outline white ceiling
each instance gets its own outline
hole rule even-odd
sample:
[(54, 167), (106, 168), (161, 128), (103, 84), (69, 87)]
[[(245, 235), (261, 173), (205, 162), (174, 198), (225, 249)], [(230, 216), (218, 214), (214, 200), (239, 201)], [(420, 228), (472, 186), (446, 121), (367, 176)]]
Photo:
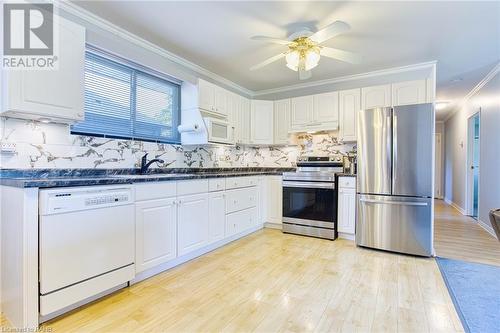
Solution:
[[(234, 2), (110, 1), (78, 1), (77, 5), (135, 34), (230, 80), (248, 89), (256, 91), (292, 85), (299, 82), (296, 73), (286, 68), (283, 59), (258, 71), (249, 71), (250, 66), (285, 50), (284, 46), (249, 40), (252, 35), (263, 35), (285, 38), (299, 27), (304, 26), (316, 31), (336, 20), (342, 20), (351, 25), (352, 30), (329, 41), (325, 45), (356, 52), (365, 57), (361, 65), (352, 65), (323, 57), (309, 82), (428, 61), (437, 60), (437, 99), (454, 102), (464, 97), (488, 72), (500, 59), (500, 2), (282, 2)], [(446, 110), (439, 113), (439, 118), (446, 116)]]

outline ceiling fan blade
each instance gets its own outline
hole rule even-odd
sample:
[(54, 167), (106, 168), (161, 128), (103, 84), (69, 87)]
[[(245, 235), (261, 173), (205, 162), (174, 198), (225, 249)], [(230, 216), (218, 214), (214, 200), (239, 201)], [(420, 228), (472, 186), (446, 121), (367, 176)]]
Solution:
[(306, 80), (312, 77), (312, 71), (310, 70), (307, 71), (302, 69), (299, 69), (299, 79), (302, 80)]
[(277, 55), (276, 55), (265, 60), (251, 67), (250, 68), (251, 71), (259, 69), (280, 59), (285, 57), (286, 54), (285, 53), (281, 53)]
[(326, 47), (321, 47), (320, 54), (327, 57), (346, 62), (354, 64), (358, 64), (362, 62), (362, 57), (359, 55), (355, 53), (334, 48)]
[(254, 40), (258, 41), (262, 41), (279, 44), (283, 45), (287, 45), (290, 44), (290, 41), (283, 39), (276, 38), (272, 37), (262, 36), (252, 36), (251, 39)]
[(346, 23), (342, 21), (336, 21), (324, 28), (318, 31), (309, 37), (310, 39), (319, 44), (334, 37), (338, 35), (346, 32), (350, 30), (350, 26)]

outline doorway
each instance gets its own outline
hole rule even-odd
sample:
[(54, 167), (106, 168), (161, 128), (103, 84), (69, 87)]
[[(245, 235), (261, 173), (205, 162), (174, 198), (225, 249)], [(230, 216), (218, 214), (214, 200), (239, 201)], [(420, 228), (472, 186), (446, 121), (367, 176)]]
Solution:
[(467, 166), (468, 170), (467, 185), (467, 215), (469, 215), (475, 219), (478, 219), (479, 209), (479, 189), (480, 167), (480, 111), (472, 115), (468, 120), (468, 139)]
[(435, 189), (434, 197), (438, 199), (443, 199), (442, 182), (442, 134), (440, 133), (436, 133), (435, 136), (435, 182), (434, 191)]

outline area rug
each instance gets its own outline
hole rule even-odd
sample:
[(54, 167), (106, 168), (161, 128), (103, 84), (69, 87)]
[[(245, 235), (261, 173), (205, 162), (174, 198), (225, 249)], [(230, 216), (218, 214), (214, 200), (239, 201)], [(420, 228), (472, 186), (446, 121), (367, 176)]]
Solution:
[(475, 333), (498, 333), (500, 330), (500, 267), (482, 264), (473, 263), (443, 258), (436, 258), (439, 267), (463, 325), (466, 332)]

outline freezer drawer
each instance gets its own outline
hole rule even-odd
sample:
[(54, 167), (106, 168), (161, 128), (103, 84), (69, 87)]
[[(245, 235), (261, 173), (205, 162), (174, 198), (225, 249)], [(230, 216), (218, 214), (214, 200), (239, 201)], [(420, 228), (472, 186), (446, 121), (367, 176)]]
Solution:
[(379, 249), (424, 256), (432, 256), (432, 222), (431, 218), (432, 206), (432, 199), (428, 198), (419, 198), (365, 195), (358, 195), (357, 202), (356, 241), (357, 245)]

